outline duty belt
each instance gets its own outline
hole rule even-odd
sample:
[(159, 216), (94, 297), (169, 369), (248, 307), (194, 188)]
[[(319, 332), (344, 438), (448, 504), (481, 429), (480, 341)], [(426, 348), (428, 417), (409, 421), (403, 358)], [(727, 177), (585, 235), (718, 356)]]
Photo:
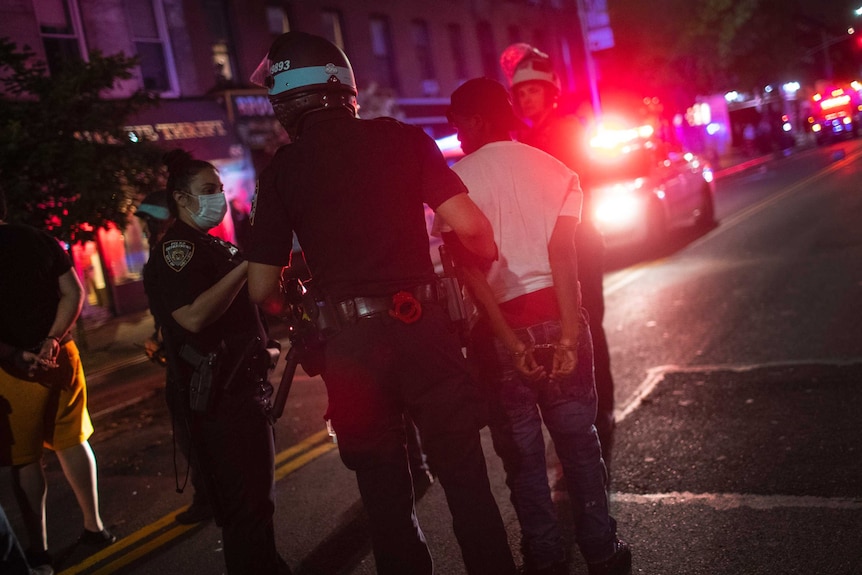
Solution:
[(442, 299), (438, 291), (438, 284), (434, 282), (418, 286), (409, 291), (405, 290), (389, 296), (369, 297), (356, 297), (340, 301), (335, 304), (335, 308), (339, 321), (345, 324), (354, 323), (360, 319), (382, 314), (388, 314), (405, 323), (413, 323), (421, 317), (421, 303), (436, 303)]

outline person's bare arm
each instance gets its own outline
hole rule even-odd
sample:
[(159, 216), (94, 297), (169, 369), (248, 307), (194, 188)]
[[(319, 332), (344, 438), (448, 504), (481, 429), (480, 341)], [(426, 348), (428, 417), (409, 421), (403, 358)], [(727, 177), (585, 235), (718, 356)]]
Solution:
[[(34, 368), (37, 364), (44, 369), (56, 367), (56, 360), (60, 347), (60, 342), (66, 335), (78, 317), (83, 306), (84, 296), (83, 287), (74, 268), (71, 268), (58, 278), (58, 285), (60, 296), (54, 320), (49, 330), (46, 338), (42, 343), (35, 363), (30, 363)], [(34, 374), (32, 367), (30, 375)]]
[(181, 327), (193, 333), (197, 333), (217, 320), (231, 304), (246, 282), (249, 262), (243, 261), (222, 278), (218, 282), (202, 293), (191, 303), (177, 309), (172, 312), (173, 317)]
[(549, 257), (556, 295), (560, 311), (561, 330), (561, 338), (555, 353), (553, 370), (551, 376), (553, 378), (570, 374), (575, 370), (577, 363), (577, 347), (579, 335), (580, 297), (575, 239), (575, 232), (578, 222), (577, 218), (563, 216), (558, 218), (548, 246)]
[(490, 223), (487, 218), (466, 193), (461, 193), (450, 198), (438, 206), (435, 212), (446, 222), (465, 248), (477, 256), (489, 262), (497, 259), (497, 247), (493, 238), (493, 231)]

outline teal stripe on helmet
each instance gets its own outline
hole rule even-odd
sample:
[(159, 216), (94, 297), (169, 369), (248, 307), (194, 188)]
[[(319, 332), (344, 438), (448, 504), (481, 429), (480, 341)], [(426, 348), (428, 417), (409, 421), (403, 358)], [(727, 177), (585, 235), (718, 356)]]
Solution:
[(324, 66), (314, 66), (291, 69), (276, 73), (273, 77), (274, 84), (269, 90), (269, 95), (274, 96), (290, 90), (312, 85), (327, 84), (331, 76), (335, 76), (344, 86), (356, 91), (356, 84), (352, 71), (348, 68), (331, 65)]

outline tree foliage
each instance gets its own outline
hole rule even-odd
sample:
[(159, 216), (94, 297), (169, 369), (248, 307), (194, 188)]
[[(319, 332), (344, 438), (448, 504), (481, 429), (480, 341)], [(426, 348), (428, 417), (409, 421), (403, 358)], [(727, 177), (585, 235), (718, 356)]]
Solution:
[(798, 0), (660, 0), (617, 0), (611, 4), (611, 19), (618, 42), (610, 66), (628, 85), (640, 85), (655, 93), (676, 91), (682, 100), (690, 102), (692, 96), (720, 92), (732, 89), (744, 90), (762, 87), (769, 83), (798, 79), (800, 63), (807, 48), (798, 41)]
[(6, 194), (10, 220), (23, 222), (44, 230), (69, 243), (88, 241), (99, 228), (125, 228), (129, 207), (135, 199), (155, 189), (159, 183), (160, 150), (150, 142), (131, 142), (123, 128), (132, 113), (157, 103), (155, 97), (140, 90), (126, 98), (112, 99), (104, 97), (118, 81), (129, 79), (138, 61), (120, 54), (106, 57), (97, 51), (91, 52), (88, 61), (69, 61), (56, 73), (49, 75), (47, 67), (25, 46), (22, 50), (6, 39), (0, 37), (0, 82), (3, 88), (0, 98), (0, 182)]

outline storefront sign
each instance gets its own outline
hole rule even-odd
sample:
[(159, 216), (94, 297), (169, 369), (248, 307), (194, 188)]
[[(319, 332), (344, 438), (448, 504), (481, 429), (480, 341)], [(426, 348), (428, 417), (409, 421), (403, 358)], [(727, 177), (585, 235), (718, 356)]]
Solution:
[(151, 141), (219, 137), (227, 135), (223, 120), (210, 120), (212, 121), (180, 122), (125, 126), (125, 130), (143, 140)]

